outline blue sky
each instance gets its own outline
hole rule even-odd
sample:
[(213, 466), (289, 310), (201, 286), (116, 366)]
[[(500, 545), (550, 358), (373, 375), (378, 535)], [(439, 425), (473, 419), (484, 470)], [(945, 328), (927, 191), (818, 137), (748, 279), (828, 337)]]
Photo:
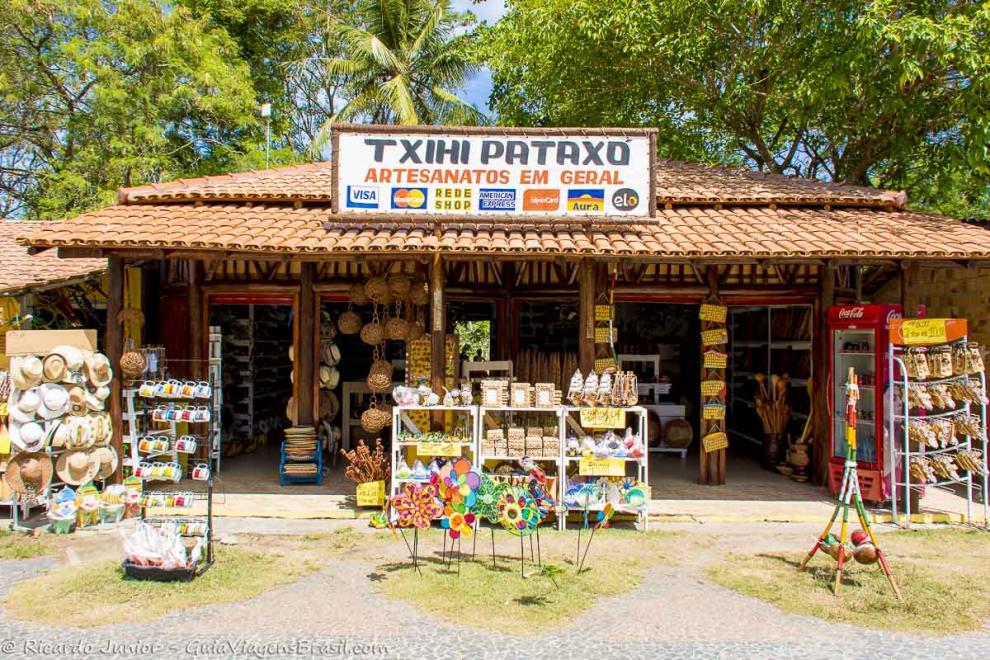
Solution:
[[(469, 79), (461, 93), (462, 97), (475, 105), (486, 113), (490, 113), (488, 101), (492, 86), (491, 73), (487, 68), (483, 68)], [(486, 0), (476, 4), (468, 0), (452, 0), (451, 5), (453, 9), (460, 11), (468, 10), (474, 13), (479, 22), (487, 22), (492, 25), (506, 12), (504, 0)]]

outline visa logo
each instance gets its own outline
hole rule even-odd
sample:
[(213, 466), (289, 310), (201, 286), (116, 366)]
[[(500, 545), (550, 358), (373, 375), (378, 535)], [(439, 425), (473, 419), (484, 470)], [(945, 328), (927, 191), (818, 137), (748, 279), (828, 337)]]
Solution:
[(371, 186), (355, 186), (347, 185), (347, 197), (346, 204), (347, 208), (358, 208), (375, 209), (379, 208), (379, 188)]

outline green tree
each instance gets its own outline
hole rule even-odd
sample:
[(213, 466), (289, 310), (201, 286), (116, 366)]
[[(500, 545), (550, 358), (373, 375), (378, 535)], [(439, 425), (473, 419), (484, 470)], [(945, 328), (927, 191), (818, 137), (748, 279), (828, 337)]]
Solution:
[(42, 217), (62, 217), (112, 202), (117, 187), (230, 170), (246, 151), (258, 149), (259, 127), (249, 72), (228, 35), (193, 17), (185, 8), (172, 6), (161, 0), (131, 0), (120, 4), (94, 0), (0, 0), (0, 128), (0, 214)]
[(365, 120), (377, 123), (421, 124), (472, 124), (485, 119), (476, 108), (461, 99), (452, 91), (460, 86), (471, 69), (472, 33), (465, 32), (473, 20), (471, 15), (451, 11), (448, 0), (360, 0), (350, 20), (336, 20), (332, 35), (339, 40), (345, 55), (327, 62), (328, 72), (349, 77), (350, 96), (347, 101), (331, 118), (331, 122)]
[(747, 164), (756, 169), (854, 183), (907, 188), (916, 203), (974, 216), (986, 213), (987, 184), (990, 179), (990, 95), (988, 91), (990, 3), (953, 0), (726, 0), (718, 2), (679, 0), (512, 0), (507, 15), (485, 35), (485, 49), (495, 81), (491, 104), (505, 123), (545, 125), (647, 125), (661, 128), (660, 152), (669, 157)]

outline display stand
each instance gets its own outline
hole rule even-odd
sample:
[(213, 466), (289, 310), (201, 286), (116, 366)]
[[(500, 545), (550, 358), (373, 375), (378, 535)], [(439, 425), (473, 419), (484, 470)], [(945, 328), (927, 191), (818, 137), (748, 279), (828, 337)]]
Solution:
[[(195, 569), (198, 575), (205, 571), (213, 564), (213, 528), (212, 521), (214, 478), (214, 462), (218, 449), (213, 447), (216, 400), (216, 393), (211, 372), (208, 395), (199, 397), (179, 396), (154, 389), (151, 396), (139, 386), (124, 389), (127, 414), (123, 417), (128, 424), (128, 437), (131, 449), (129, 458), (132, 472), (144, 482), (142, 497), (142, 521), (157, 526), (173, 522), (178, 526), (180, 535), (189, 538), (205, 538), (205, 557)], [(155, 471), (156, 459), (168, 456), (175, 463), (179, 462), (178, 441), (185, 436), (195, 436), (197, 444), (195, 454), (205, 458), (191, 460), (174, 476), (162, 475)], [(206, 504), (206, 513), (195, 515), (155, 515), (152, 510), (158, 508), (191, 508), (201, 502)], [(178, 484), (189, 478), (205, 482), (205, 491), (182, 491), (172, 488), (150, 487), (150, 484)], [(143, 438), (168, 441), (168, 452), (141, 452), (140, 443)], [(183, 420), (183, 411), (198, 407), (200, 417)], [(179, 434), (178, 424), (189, 424), (189, 433)], [(179, 419), (162, 419), (163, 411), (173, 411), (167, 416), (178, 415)], [(194, 468), (188, 464), (194, 461), (198, 462)]]
[[(560, 427), (561, 431), (561, 468), (560, 491), (562, 500), (574, 476), (621, 476), (610, 474), (571, 474), (581, 471), (582, 456), (567, 456), (567, 437), (570, 432), (584, 435), (605, 429), (585, 429), (581, 424), (580, 413), (585, 407), (565, 406), (562, 410)], [(623, 462), (623, 476), (632, 477), (645, 484), (649, 485), (648, 472), (649, 451), (645, 451), (648, 434), (648, 418), (647, 411), (642, 405), (617, 409), (627, 413), (626, 424), (620, 429), (614, 429), (621, 434), (626, 427), (638, 430), (644, 449), (643, 456), (639, 458), (625, 457), (613, 457), (606, 460)], [(646, 506), (642, 507), (635, 513), (644, 531), (648, 528), (648, 501)], [(560, 529), (567, 529), (567, 515), (560, 517)], [(588, 511), (597, 511), (603, 509), (602, 505), (586, 507)], [(633, 415), (637, 418), (631, 422), (627, 415)]]
[[(929, 410), (917, 405), (912, 388), (922, 393), (941, 386), (971, 388), (986, 396), (986, 373), (955, 373), (949, 376), (934, 373), (928, 378), (911, 377), (918, 370), (910, 368), (907, 362), (919, 355), (928, 355), (940, 350), (952, 355), (969, 347), (965, 321), (957, 319), (897, 319), (891, 323), (891, 340), (888, 350), (889, 381), (892, 385), (888, 394), (888, 430), (889, 454), (892, 458), (892, 484), (891, 511), (893, 520), (902, 521), (903, 527), (911, 527), (912, 491), (919, 492), (926, 488), (947, 489), (957, 485), (965, 486), (967, 522), (971, 521), (975, 487), (981, 491), (984, 525), (988, 525), (987, 426), (987, 405), (953, 398), (954, 407)], [(959, 476), (922, 481), (912, 478), (912, 461), (950, 460)], [(952, 438), (935, 449), (917, 442), (921, 429), (933, 421), (937, 423), (948, 422), (952, 424)], [(982, 453), (979, 479), (958, 460), (960, 452), (976, 449)], [(960, 433), (957, 422), (964, 418), (977, 418), (979, 433)], [(899, 516), (901, 503), (903, 507), (903, 518)]]
[[(488, 407), (480, 406), (479, 411), (479, 430), (478, 437), (479, 465), (486, 474), (496, 474), (491, 471), (490, 464), (497, 461), (518, 462), (523, 456), (527, 456), (541, 466), (548, 475), (555, 477), (555, 487), (550, 495), (559, 501), (562, 497), (561, 483), (564, 471), (559, 438), (563, 421), (563, 409), (559, 407), (548, 408), (542, 407)], [(514, 420), (516, 415), (539, 418), (548, 422), (552, 420), (556, 432), (553, 438), (558, 441), (556, 451), (540, 454), (528, 452), (528, 446), (522, 452), (497, 449), (486, 449), (486, 431), (484, 427), (486, 418), (503, 421), (509, 426), (524, 428), (523, 424), (509, 424), (509, 420)], [(549, 467), (554, 467), (552, 471), (548, 470)]]
[[(428, 483), (430, 478), (402, 477), (398, 477), (396, 469), (403, 452), (412, 452), (409, 463), (419, 459), (426, 465), (435, 458), (452, 458), (462, 456), (469, 457), (473, 466), (478, 462), (478, 436), (480, 424), (477, 406), (393, 406), (392, 412), (391, 473), (389, 496), (394, 496), (404, 482)], [(426, 432), (418, 427), (408, 414), (413, 411), (449, 413), (456, 417), (464, 417), (464, 428), (469, 441), (454, 443), (403, 441), (398, 438), (404, 431), (418, 435)], [(422, 453), (433, 450), (437, 453)], [(454, 429), (459, 426), (455, 422)]]

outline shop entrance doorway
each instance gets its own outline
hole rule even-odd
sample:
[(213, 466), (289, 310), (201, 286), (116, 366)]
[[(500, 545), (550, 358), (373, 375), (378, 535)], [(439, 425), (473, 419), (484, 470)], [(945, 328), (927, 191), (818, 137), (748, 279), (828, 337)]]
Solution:
[(209, 326), (219, 329), (221, 336), (222, 395), (223, 399), (221, 438), (221, 473), (226, 489), (234, 488), (238, 492), (258, 492), (270, 489), (272, 484), (277, 484), (282, 430), (287, 426), (286, 407), (293, 394), (291, 348), (293, 344), (294, 318), (292, 299), (273, 298), (269, 299), (219, 297), (210, 299)]

